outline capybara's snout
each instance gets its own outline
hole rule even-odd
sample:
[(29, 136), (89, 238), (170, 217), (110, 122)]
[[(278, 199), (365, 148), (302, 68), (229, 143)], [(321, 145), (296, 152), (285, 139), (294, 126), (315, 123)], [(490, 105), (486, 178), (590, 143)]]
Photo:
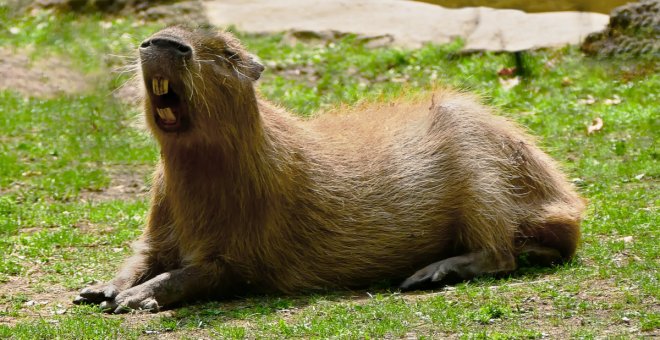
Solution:
[(167, 36), (157, 36), (144, 40), (140, 45), (140, 53), (168, 53), (178, 57), (189, 58), (192, 56), (192, 47), (188, 44), (180, 39)]

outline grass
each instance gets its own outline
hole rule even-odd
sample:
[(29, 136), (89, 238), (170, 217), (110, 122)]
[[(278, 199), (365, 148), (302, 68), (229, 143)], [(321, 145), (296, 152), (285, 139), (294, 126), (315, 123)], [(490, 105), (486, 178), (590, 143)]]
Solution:
[[(264, 96), (304, 116), (334, 105), (369, 99), (386, 99), (436, 86), (452, 86), (482, 95), (486, 103), (499, 108), (503, 114), (527, 126), (551, 155), (560, 160), (591, 205), (583, 229), (583, 242), (575, 261), (555, 268), (526, 268), (506, 278), (482, 278), (444, 289), (406, 294), (380, 287), (359, 291), (296, 296), (255, 296), (237, 300), (193, 304), (158, 314), (104, 315), (96, 307), (70, 305), (76, 291), (93, 281), (110, 279), (140, 232), (148, 205), (147, 197), (138, 189), (114, 195), (108, 194), (122, 184), (146, 181), (159, 153), (156, 146), (144, 133), (131, 127), (139, 111), (108, 94), (128, 76), (108, 73), (125, 62), (139, 41), (157, 29), (157, 24), (90, 16), (53, 15), (47, 11), (16, 17), (0, 6), (0, 48), (29, 54), (34, 59), (56, 56), (70, 61), (78, 71), (100, 78), (88, 92), (51, 98), (27, 97), (7, 89), (0, 92), (0, 338), (132, 338), (167, 335), (178, 338), (279, 338), (284, 337), (329, 338), (440, 337), (483, 338), (602, 337), (656, 336), (660, 334), (658, 207), (658, 132), (660, 128), (660, 63), (656, 60), (594, 60), (584, 58), (576, 48), (531, 52), (526, 56), (531, 75), (510, 90), (502, 86), (497, 71), (514, 63), (510, 55), (485, 53), (462, 55), (459, 43), (408, 50), (393, 48), (368, 49), (353, 36), (321, 45), (287, 44), (281, 35), (255, 36), (239, 34), (247, 46), (264, 60), (268, 68), (259, 86)], [(604, 128), (587, 136), (586, 128), (596, 116), (604, 120)]]

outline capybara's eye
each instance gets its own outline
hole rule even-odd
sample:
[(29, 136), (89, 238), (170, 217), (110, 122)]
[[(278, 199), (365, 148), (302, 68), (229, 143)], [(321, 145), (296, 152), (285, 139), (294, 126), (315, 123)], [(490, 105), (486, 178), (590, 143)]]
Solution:
[(240, 56), (237, 52), (230, 49), (224, 49), (223, 52), (224, 57), (232, 61), (240, 61)]

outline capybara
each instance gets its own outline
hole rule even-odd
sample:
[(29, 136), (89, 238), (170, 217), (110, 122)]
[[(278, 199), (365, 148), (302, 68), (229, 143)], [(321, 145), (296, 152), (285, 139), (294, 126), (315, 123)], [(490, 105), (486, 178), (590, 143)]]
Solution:
[(82, 289), (74, 303), (100, 303), (106, 311), (120, 312), (132, 309), (153, 310), (200, 298), (221, 298), (253, 293), (298, 293), (313, 290), (364, 287), (375, 282), (402, 280), (401, 289), (411, 289), (515, 270), (521, 254), (534, 263), (545, 265), (570, 259), (576, 252), (584, 203), (552, 160), (535, 145), (534, 140), (513, 123), (495, 115), (471, 96), (446, 90), (381, 104), (366, 104), (304, 120), (261, 98), (254, 86), (264, 68), (230, 33), (170, 26), (144, 41), (138, 49), (144, 90), (144, 119), (160, 147), (161, 157), (153, 178), (151, 206), (146, 226), (133, 254), (110, 282)]

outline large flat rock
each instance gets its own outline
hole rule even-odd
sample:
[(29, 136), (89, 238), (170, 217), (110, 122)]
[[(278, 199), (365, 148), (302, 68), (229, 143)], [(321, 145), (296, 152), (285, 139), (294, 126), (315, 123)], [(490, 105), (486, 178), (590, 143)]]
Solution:
[(608, 16), (603, 14), (572, 12), (538, 13), (530, 14), (516, 10), (503, 10), (480, 7), (449, 9), (434, 5), (406, 0), (212, 0), (203, 2), (211, 24), (222, 26), (233, 25), (242, 31), (256, 33), (269, 33), (294, 30), (307, 31), (326, 31), (331, 30), (368, 36), (392, 36), (394, 45), (415, 48), (427, 43), (446, 43), (460, 37), (466, 42), (465, 50), (513, 51), (544, 47), (553, 47), (579, 43), (590, 33), (602, 30), (608, 24)]

